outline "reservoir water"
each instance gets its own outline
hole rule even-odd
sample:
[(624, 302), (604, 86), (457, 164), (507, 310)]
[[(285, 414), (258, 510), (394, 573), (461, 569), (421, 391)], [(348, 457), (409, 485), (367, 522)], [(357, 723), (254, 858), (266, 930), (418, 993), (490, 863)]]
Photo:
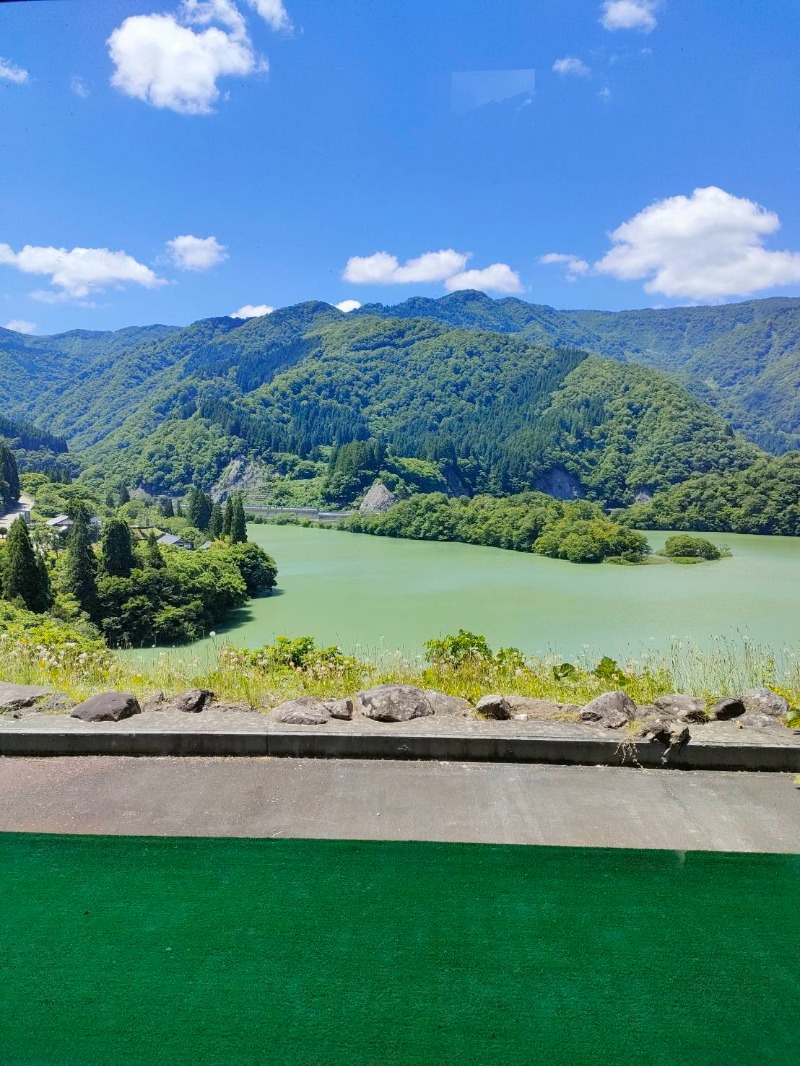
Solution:
[[(717, 638), (750, 639), (778, 650), (800, 645), (800, 539), (717, 534), (709, 538), (732, 549), (732, 558), (690, 566), (671, 564), (631, 567), (574, 564), (528, 554), (453, 543), (418, 542), (296, 526), (250, 525), (249, 536), (274, 556), (280, 569), (277, 594), (251, 601), (217, 637), (241, 646), (258, 647), (280, 635), (311, 635), (324, 645), (335, 643), (363, 655), (400, 650), (410, 656), (419, 654), (424, 640), (463, 628), (484, 634), (493, 647), (514, 645), (531, 654), (555, 651), (566, 657), (597, 652), (621, 659), (644, 650), (666, 648), (677, 637), (707, 647)], [(659, 548), (669, 533), (648, 533), (652, 546)]]

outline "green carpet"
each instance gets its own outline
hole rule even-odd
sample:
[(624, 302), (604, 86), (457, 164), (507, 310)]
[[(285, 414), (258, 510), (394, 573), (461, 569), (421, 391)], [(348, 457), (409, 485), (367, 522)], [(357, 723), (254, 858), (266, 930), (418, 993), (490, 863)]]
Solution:
[(0, 1061), (4, 1063), (115, 1064), (459, 1064), (711, 1064), (800, 1062), (800, 857), (417, 843), (47, 836), (0, 834)]

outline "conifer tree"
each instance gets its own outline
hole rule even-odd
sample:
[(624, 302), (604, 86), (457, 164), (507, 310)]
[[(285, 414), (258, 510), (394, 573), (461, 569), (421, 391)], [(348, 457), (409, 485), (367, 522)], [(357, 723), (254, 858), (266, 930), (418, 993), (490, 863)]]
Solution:
[(12, 525), (7, 538), (3, 562), (3, 595), (8, 600), (20, 599), (28, 610), (38, 613), (46, 611), (52, 602), (49, 577), (43, 558), (36, 553), (33, 547), (27, 525), (23, 518), (18, 518)]
[(151, 532), (148, 536), (145, 551), (145, 563), (147, 567), (154, 569), (164, 569), (166, 565), (155, 533)]
[(219, 503), (215, 502), (212, 507), (211, 515), (208, 526), (208, 535), (213, 539), (217, 539), (222, 535), (224, 526), (224, 518), (222, 509)]
[(246, 520), (243, 504), (241, 496), (237, 496), (234, 502), (230, 538), (232, 543), (244, 543), (247, 541)]
[(233, 519), (234, 515), (234, 504), (233, 497), (229, 496), (226, 502), (223, 523), (223, 535), (230, 537), (232, 532)]
[(12, 451), (6, 444), (1, 444), (0, 449), (0, 502), (5, 506), (11, 506), (20, 498), (21, 489), (18, 467)]
[(211, 517), (212, 505), (210, 498), (200, 490), (193, 487), (186, 498), (186, 516), (192, 526), (203, 531), (207, 529)]
[(160, 509), (162, 516), (168, 518), (176, 517), (172, 499), (171, 497), (167, 497), (162, 501)]
[(88, 511), (83, 504), (78, 503), (71, 510), (70, 515), (73, 525), (69, 538), (62, 574), (62, 578), (65, 591), (74, 596), (81, 608), (94, 622), (100, 613), (96, 580), (97, 562), (92, 546)]
[(136, 564), (130, 528), (126, 522), (120, 519), (111, 519), (107, 523), (103, 533), (102, 542), (103, 566), (106, 573), (112, 576), (123, 577), (129, 577)]

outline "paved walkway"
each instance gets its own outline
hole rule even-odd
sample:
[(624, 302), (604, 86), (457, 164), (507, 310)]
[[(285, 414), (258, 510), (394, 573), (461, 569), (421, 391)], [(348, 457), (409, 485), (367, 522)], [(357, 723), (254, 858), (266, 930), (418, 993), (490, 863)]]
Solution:
[(791, 775), (510, 764), (291, 759), (138, 758), (135, 757), (0, 758), (0, 831), (205, 836), (285, 837), (451, 841), (525, 844), (800, 853), (800, 794)]

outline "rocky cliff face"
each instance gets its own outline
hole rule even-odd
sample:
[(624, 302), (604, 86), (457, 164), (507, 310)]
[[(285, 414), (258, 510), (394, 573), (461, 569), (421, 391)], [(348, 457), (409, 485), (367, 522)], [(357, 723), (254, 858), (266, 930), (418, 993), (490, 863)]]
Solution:
[(397, 502), (397, 498), (383, 483), (378, 481), (373, 484), (366, 494), (359, 508), (359, 513), (363, 515), (368, 514), (382, 513), (388, 510)]

